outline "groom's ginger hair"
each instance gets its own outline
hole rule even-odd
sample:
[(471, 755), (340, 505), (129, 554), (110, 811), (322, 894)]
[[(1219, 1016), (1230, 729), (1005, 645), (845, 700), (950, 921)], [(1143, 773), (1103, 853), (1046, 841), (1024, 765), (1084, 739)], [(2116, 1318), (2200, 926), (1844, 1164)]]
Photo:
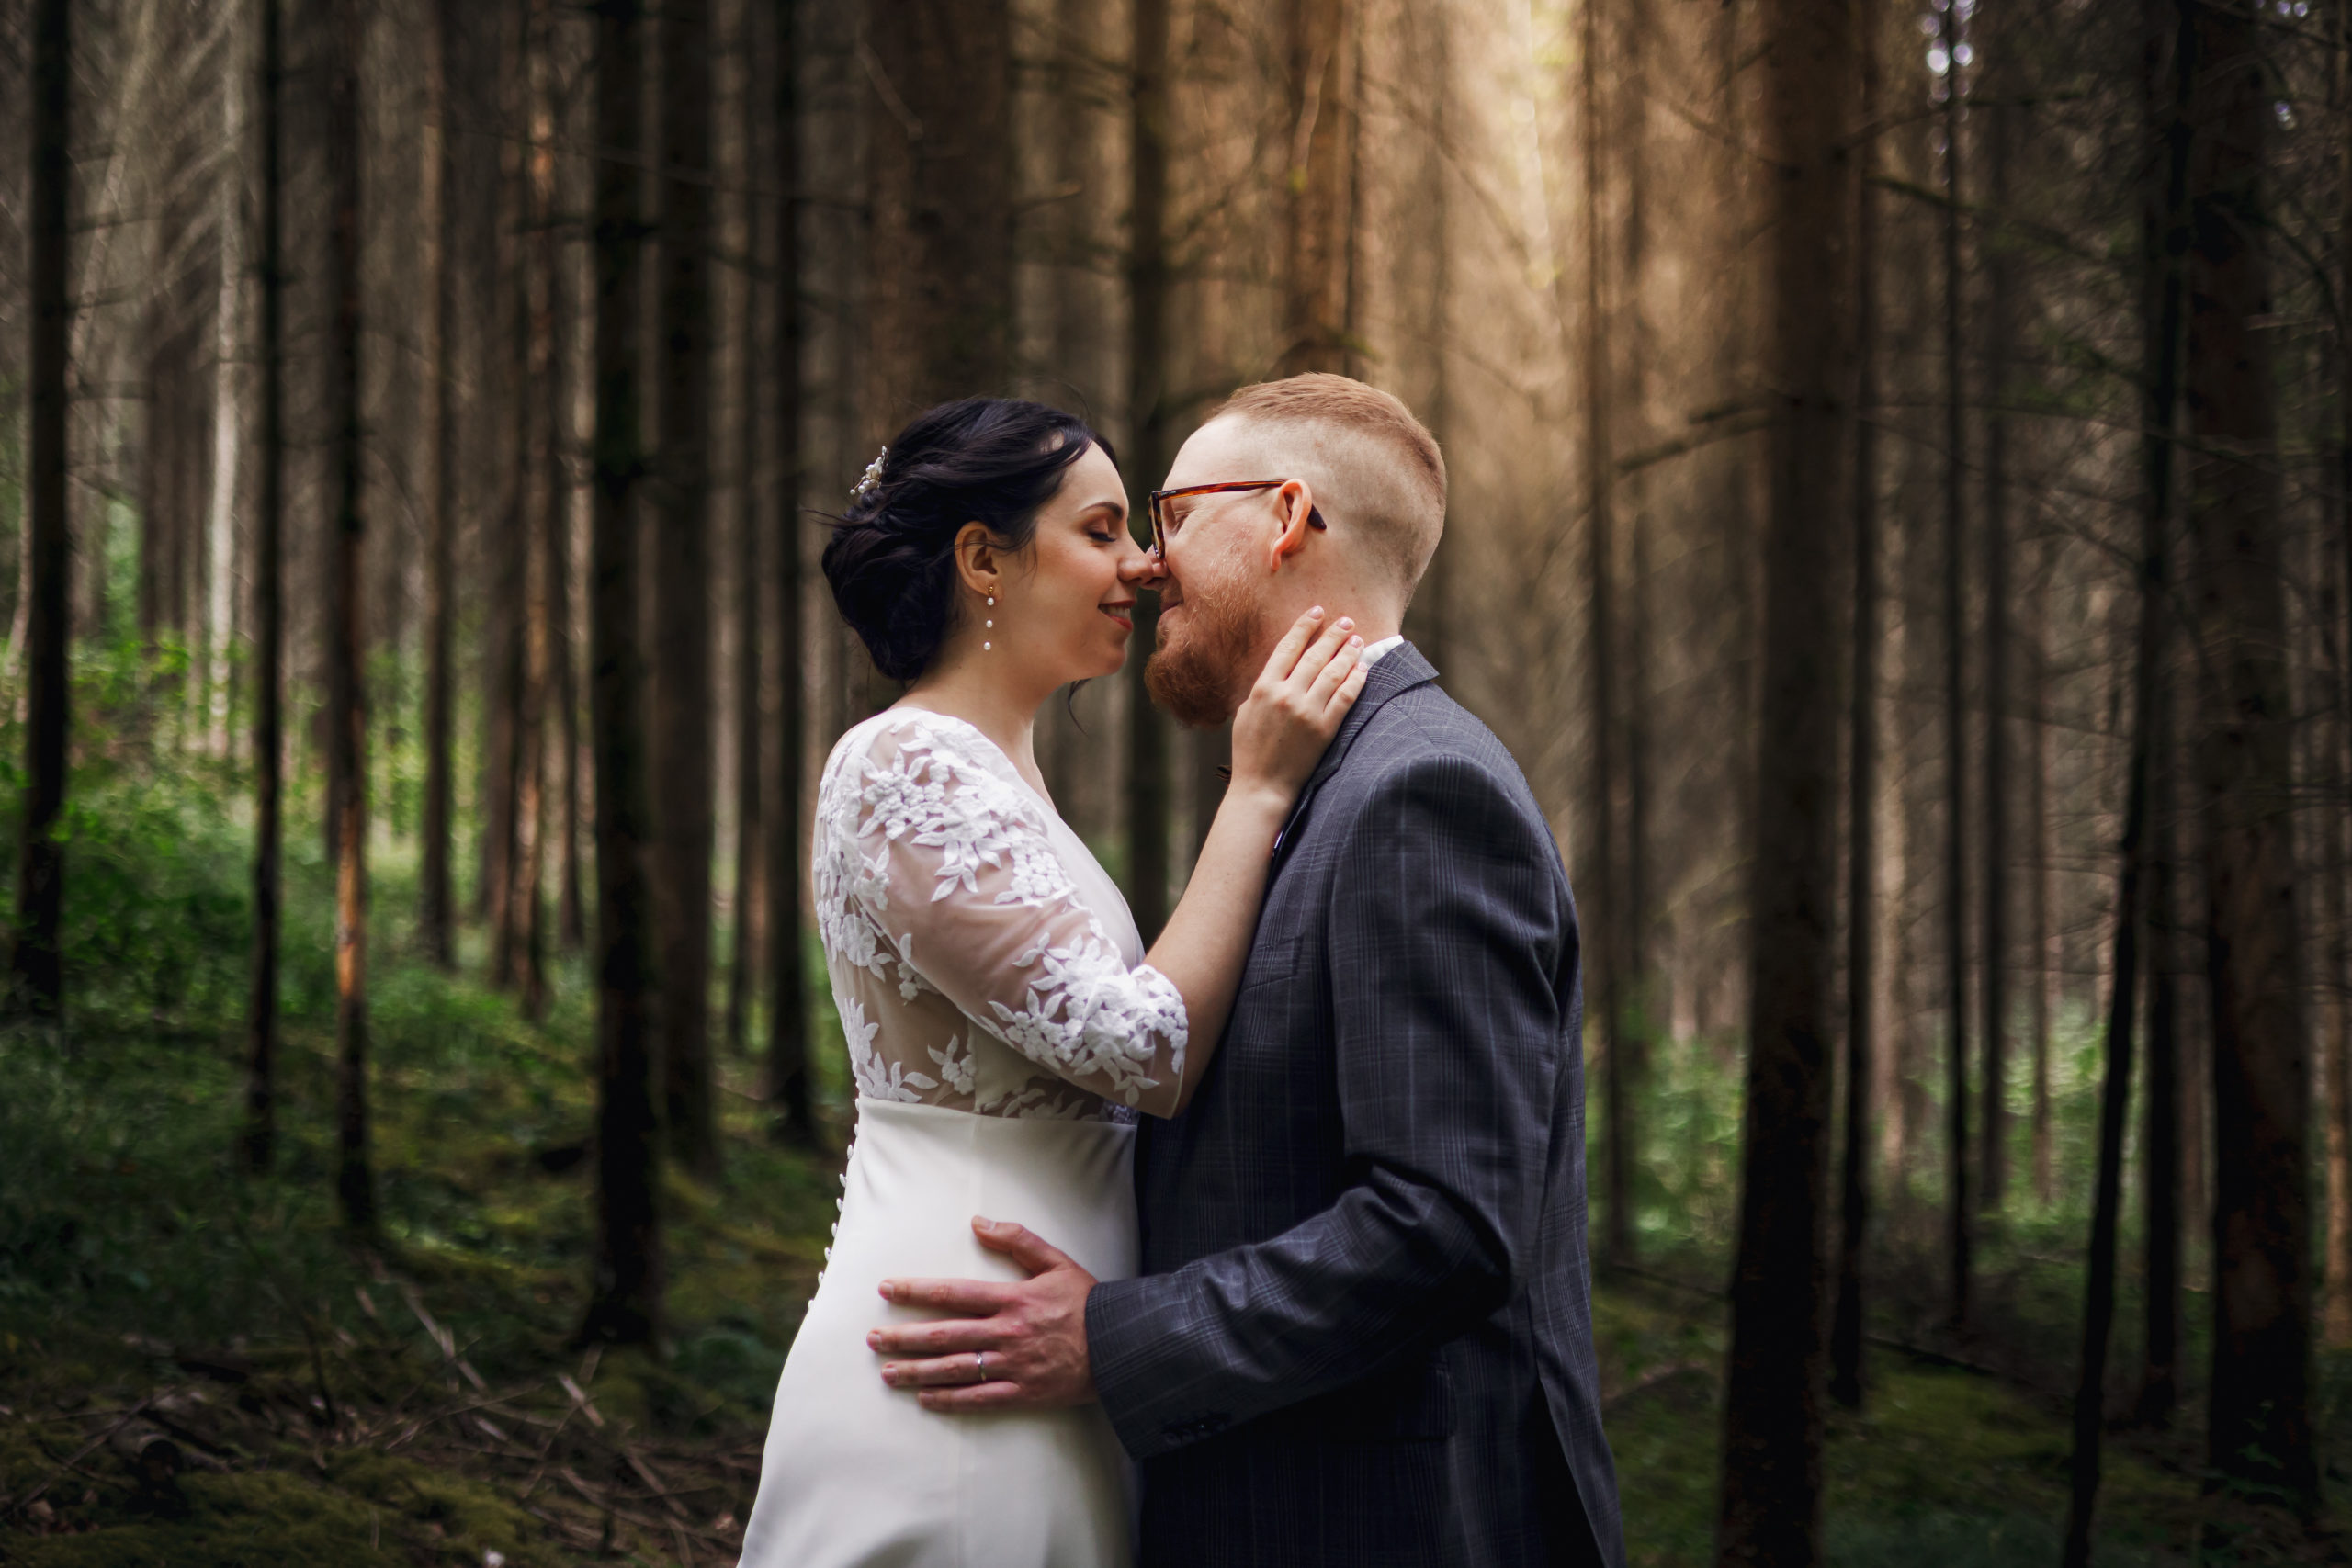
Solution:
[(1306, 452), (1327, 471), (1317, 487), (1321, 509), (1362, 533), (1365, 546), (1394, 570), (1408, 603), (1439, 544), (1446, 512), (1447, 475), (1438, 441), (1397, 397), (1354, 379), (1331, 373), (1311, 372), (1239, 389), (1211, 416), (1290, 429), (1306, 437)]

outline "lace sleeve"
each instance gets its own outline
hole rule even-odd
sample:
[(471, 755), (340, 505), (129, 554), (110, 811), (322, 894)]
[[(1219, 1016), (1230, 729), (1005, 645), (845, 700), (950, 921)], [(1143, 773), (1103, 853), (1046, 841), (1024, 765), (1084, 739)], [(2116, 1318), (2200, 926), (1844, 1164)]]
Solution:
[(1158, 1116), (1173, 1113), (1184, 1067), (1187, 1031), (1183, 999), (1171, 981), (1147, 964), (1131, 968), (1074, 886), (1048, 838), (1041, 803), (979, 759), (977, 741), (947, 725), (918, 720), (883, 731), (861, 759), (852, 758), (838, 807), (840, 823), (857, 847), (852, 900), (899, 972), (902, 992), (922, 981), (941, 993), (977, 1025), (1059, 1078), (1109, 1100)]

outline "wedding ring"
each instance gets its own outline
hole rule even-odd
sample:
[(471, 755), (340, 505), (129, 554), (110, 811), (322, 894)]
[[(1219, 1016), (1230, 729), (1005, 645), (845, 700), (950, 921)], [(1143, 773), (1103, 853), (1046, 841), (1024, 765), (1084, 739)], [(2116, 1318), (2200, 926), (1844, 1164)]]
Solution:
[(985, 1352), (975, 1352), (975, 1382), (983, 1382), (987, 1381), (985, 1367)]

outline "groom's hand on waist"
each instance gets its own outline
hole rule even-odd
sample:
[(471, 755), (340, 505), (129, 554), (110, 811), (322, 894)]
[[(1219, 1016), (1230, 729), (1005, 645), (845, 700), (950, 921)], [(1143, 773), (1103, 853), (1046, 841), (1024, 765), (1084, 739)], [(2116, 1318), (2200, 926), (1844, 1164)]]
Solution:
[(925, 1408), (948, 1412), (1073, 1406), (1095, 1400), (1085, 1328), (1085, 1307), (1096, 1280), (1069, 1257), (1018, 1224), (975, 1218), (974, 1230), (981, 1245), (1009, 1257), (1031, 1272), (1031, 1279), (1014, 1285), (963, 1280), (888, 1279), (881, 1282), (880, 1294), (893, 1304), (956, 1313), (951, 1319), (879, 1327), (867, 1336), (869, 1347), (886, 1359), (879, 1373), (892, 1387), (914, 1390)]

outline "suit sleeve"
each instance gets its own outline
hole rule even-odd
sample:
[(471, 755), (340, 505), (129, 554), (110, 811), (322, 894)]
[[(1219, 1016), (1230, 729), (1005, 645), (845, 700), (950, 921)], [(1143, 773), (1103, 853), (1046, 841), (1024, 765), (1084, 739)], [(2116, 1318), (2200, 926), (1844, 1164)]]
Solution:
[(1125, 1448), (1139, 1460), (1366, 1378), (1463, 1331), (1496, 1310), (1533, 1266), (1566, 998), (1557, 988), (1564, 947), (1574, 936), (1548, 832), (1489, 773), (1464, 759), (1428, 758), (1381, 780), (1347, 831), (1328, 915), (1339, 1094), (1351, 1181), (1331, 1207), (1271, 1239), (1204, 1258), (1174, 1272), (1097, 1285), (1087, 1305), (1090, 1347), (1098, 1393)]

